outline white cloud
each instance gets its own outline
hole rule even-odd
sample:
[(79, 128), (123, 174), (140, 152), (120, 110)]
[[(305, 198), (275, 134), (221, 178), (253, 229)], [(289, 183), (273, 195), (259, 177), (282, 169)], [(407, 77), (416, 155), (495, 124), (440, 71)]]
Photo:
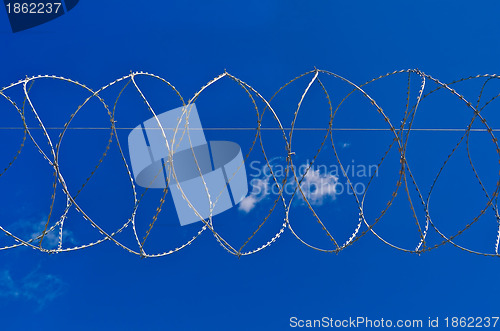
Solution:
[(247, 213), (249, 213), (255, 206), (258, 201), (257, 200), (254, 195), (249, 195), (243, 199), (239, 204), (238, 209)]
[[(323, 173), (318, 169), (310, 168), (304, 176), (300, 184), (303, 193), (308, 202), (314, 206), (319, 206), (325, 203), (326, 201), (335, 199), (337, 192), (336, 188), (338, 181), (338, 176), (328, 173)], [(250, 181), (251, 190), (249, 195), (242, 200), (239, 204), (238, 209), (243, 212), (248, 213), (256, 207), (258, 203), (268, 198), (272, 194), (279, 194), (279, 187), (275, 184), (270, 171), (264, 171), (269, 169), (266, 163), (262, 168), (262, 170), (258, 172), (260, 177), (254, 178)], [(296, 191), (297, 185), (293, 176), (289, 174), (287, 181), (283, 189), (284, 195), (291, 195)], [(305, 200), (301, 192), (297, 190), (297, 200), (305, 204)], [(296, 168), (305, 170), (309, 168), (309, 164), (304, 164)], [(301, 175), (297, 175), (299, 182), (302, 177)], [(281, 177), (276, 179), (280, 181)], [(272, 168), (275, 165), (271, 164)]]
[(256, 204), (266, 198), (270, 194), (269, 187), (270, 175), (268, 176), (264, 176), (264, 178), (255, 178), (250, 181), (250, 183), (252, 190), (249, 195), (242, 200), (239, 204), (238, 209), (247, 213), (248, 213), (255, 208)]
[[(334, 175), (330, 174), (323, 174), (318, 170), (310, 169), (304, 176), (304, 178), (301, 183), (300, 186), (303, 193), (308, 202), (312, 205), (319, 206), (329, 199), (335, 199), (336, 193), (336, 186), (338, 182), (338, 177)], [(305, 201), (303, 195), (298, 191), (299, 198)]]

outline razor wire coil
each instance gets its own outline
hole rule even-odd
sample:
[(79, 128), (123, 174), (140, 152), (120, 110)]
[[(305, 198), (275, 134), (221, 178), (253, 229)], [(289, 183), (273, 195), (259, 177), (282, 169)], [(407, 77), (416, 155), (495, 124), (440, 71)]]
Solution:
[[(471, 132), (480, 131), (489, 133), (500, 161), (500, 149), (495, 133), (481, 113), (489, 104), (500, 96), (496, 95), (480, 106), (485, 86), (491, 81), (500, 77), (492, 74), (478, 75), (460, 79), (447, 84), (417, 69), (395, 70), (358, 86), (347, 79), (332, 72), (315, 68), (294, 78), (285, 84), (267, 101), (255, 88), (226, 71), (211, 80), (186, 101), (172, 83), (157, 75), (140, 71), (131, 73), (94, 90), (79, 82), (68, 78), (52, 75), (43, 75), (27, 77), (0, 89), (0, 94), (17, 112), (23, 124), (22, 128), (4, 127), (0, 130), (19, 129), (24, 130), (22, 140), (14, 156), (4, 169), (0, 168), (0, 179), (15, 163), (27, 143), (31, 142), (53, 170), (52, 196), (47, 219), (43, 231), (30, 239), (24, 239), (0, 225), (0, 230), (14, 240), (15, 244), (4, 246), (0, 250), (26, 246), (45, 253), (59, 253), (79, 250), (110, 241), (129, 252), (145, 258), (166, 256), (179, 251), (191, 244), (204, 232), (208, 230), (224, 250), (238, 257), (254, 254), (272, 245), (288, 230), (303, 244), (317, 251), (337, 253), (352, 245), (369, 233), (394, 249), (410, 253), (421, 254), (448, 244), (470, 253), (487, 256), (499, 256), (500, 234), (500, 216), (498, 210), (498, 195), (500, 187), (500, 175), (492, 193), (487, 190), (475, 166), (470, 152), (469, 139)], [(168, 159), (171, 164), (176, 140), (188, 139), (192, 148), (189, 132), (183, 131), (189, 121), (189, 105), (194, 103), (203, 91), (224, 77), (230, 79), (240, 86), (248, 96), (255, 111), (257, 120), (257, 128), (212, 128), (231, 130), (256, 130), (250, 149), (244, 157), (245, 162), (254, 148), (259, 147), (269, 168), (270, 176), (280, 189), (269, 211), (257, 228), (240, 247), (234, 247), (216, 231), (211, 216), (204, 220), (190, 202), (179, 183), (174, 167), (169, 167), (167, 181), (171, 185), (177, 185), (185, 201), (204, 223), (200, 230), (186, 242), (173, 249), (159, 253), (147, 253), (144, 247), (164, 207), (169, 185), (164, 189), (157, 208), (144, 236), (140, 238), (136, 225), (137, 210), (149, 187), (139, 194), (134, 179), (118, 136), (118, 130), (127, 128), (116, 127), (115, 116), (119, 99), (126, 88), (133, 87), (138, 93), (149, 111), (156, 120), (169, 151)], [(421, 100), (440, 90), (450, 93), (471, 110), (472, 116), (466, 129), (448, 129), (462, 132), (460, 139), (445, 159), (426, 194), (421, 192), (406, 156), (410, 132), (422, 130), (437, 131), (442, 129), (421, 129), (413, 128), (416, 113)], [(333, 138), (336, 130), (382, 130), (390, 132), (393, 138), (380, 160), (378, 166), (385, 161), (391, 150), (396, 149), (400, 155), (400, 164), (397, 182), (386, 206), (374, 220), (368, 220), (365, 214), (366, 195), (375, 175), (371, 176), (362, 195), (357, 194), (341, 160)], [(348, 239), (342, 242), (338, 241), (319, 216), (300, 185), (326, 144), (331, 144), (335, 159), (354, 194), (358, 210), (358, 222)], [(466, 145), (468, 162), (487, 202), (477, 215), (454, 235), (447, 235), (436, 226), (429, 210), (432, 192), (446, 165), (462, 143)], [(60, 168), (59, 153), (63, 139), (72, 121), (79, 112), (94, 98), (101, 103), (109, 117), (109, 137), (104, 151), (88, 177), (76, 192), (71, 193)], [(76, 200), (97, 171), (109, 152), (114, 141), (126, 170), (133, 194), (134, 204), (130, 217), (115, 231), (107, 232), (88, 216)], [(44, 79), (55, 80), (78, 86), (91, 94), (69, 117), (56, 141), (50, 138), (49, 131), (56, 128), (45, 127), (30, 96), (30, 92), (35, 82)], [(157, 115), (135, 78), (140, 76), (149, 77), (166, 84), (175, 94), (185, 108), (185, 119), (179, 120), (174, 130), (174, 141), (168, 141)], [(374, 228), (383, 218), (402, 190), (406, 196), (420, 239), (413, 248), (400, 247), (383, 238)], [(407, 74), (408, 78), (405, 109), (403, 119), (398, 126), (393, 125), (390, 118), (371, 96), (365, 90), (366, 85), (396, 74)], [(333, 128), (335, 115), (345, 101), (355, 92), (362, 94), (384, 120), (388, 128), (379, 129)], [(470, 249), (458, 244), (455, 240), (478, 221), (489, 209), (493, 210), (497, 223), (497, 231), (494, 252), (482, 252)], [(296, 232), (289, 219), (293, 199), (303, 199), (318, 225), (332, 244), (332, 248), (322, 248), (309, 243)], [(313, 84), (318, 84), (328, 102), (329, 110), (328, 128), (296, 128), (297, 118), (305, 98)], [(304, 174), (298, 174), (293, 158), (293, 133), (302, 130), (316, 130), (324, 133), (320, 146), (309, 163)], [(64, 227), (72, 207), (101, 234), (102, 238), (86, 244), (70, 247), (63, 247)], [(307, 77), (311, 77), (295, 109), (290, 127), (284, 126), (272, 105), (273, 99), (284, 89), (295, 81)], [(286, 176), (280, 180), (273, 170), (263, 144), (262, 131), (273, 130), (281, 133), (286, 155)], [(279, 203), (284, 208), (285, 216), (279, 229), (266, 243), (254, 249), (243, 250), (269, 220)], [(349, 85), (352, 89), (335, 108), (328, 91), (321, 79), (323, 75), (337, 79)], [(484, 79), (477, 101), (473, 104), (453, 88), (454, 84), (473, 79)], [(124, 83), (111, 108), (102, 97), (104, 91), (120, 82)], [(119, 241), (116, 236), (131, 227), (137, 247), (132, 247)], [(54, 216), (55, 197), (61, 190), (66, 200), (66, 207), (61, 215)], [(22, 86), (24, 97), (23, 103), (19, 106), (9, 95), (9, 90)], [(419, 77), (420, 82), (416, 100), (410, 99), (410, 83), (412, 75)], [(57, 233), (58, 242), (56, 248), (43, 247), (43, 239), (51, 232)], [(196, 163), (210, 203), (211, 214), (220, 196), (210, 196), (200, 166)], [(298, 185), (289, 199), (285, 199), (283, 191), (287, 179), (292, 179)], [(33, 136), (33, 130), (41, 130), (50, 150), (49, 154), (45, 153), (40, 142)], [(274, 119), (278, 128), (265, 128), (261, 126), (266, 111)], [(429, 245), (426, 239), (432, 229), (442, 238), (438, 244)], [(26, 118), (26, 110), (31, 111), (39, 127), (29, 127)], [(483, 129), (472, 128), (475, 121), (481, 122)], [(436, 87), (425, 93), (429, 81)], [(424, 213), (424, 219), (418, 216), (417, 205)], [(413, 198), (410, 191), (413, 186), (418, 199)], [(50, 220), (56, 217), (57, 221), (50, 226)], [(258, 102), (264, 105), (259, 110)], [(86, 129), (106, 129), (102, 128), (81, 128)]]

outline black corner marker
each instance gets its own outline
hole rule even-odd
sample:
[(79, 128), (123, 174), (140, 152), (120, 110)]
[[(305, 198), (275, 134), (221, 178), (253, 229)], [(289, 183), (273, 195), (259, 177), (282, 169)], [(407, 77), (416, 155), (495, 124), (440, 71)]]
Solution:
[(69, 11), (72, 9), (78, 4), (79, 0), (64, 0), (64, 2), (66, 6), (66, 10)]
[(45, 23), (63, 15), (65, 13), (64, 6), (66, 6), (66, 11), (73, 9), (80, 0), (66, 0), (63, 4), (63, 0), (55, 0), (51, 1), (43, 0), (4, 0), (4, 3), (13, 33), (32, 28)]

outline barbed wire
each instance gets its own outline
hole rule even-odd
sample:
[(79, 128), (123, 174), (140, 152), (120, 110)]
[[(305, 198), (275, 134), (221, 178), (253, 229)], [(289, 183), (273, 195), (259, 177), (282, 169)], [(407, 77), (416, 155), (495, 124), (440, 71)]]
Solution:
[[(16, 111), (22, 122), (21, 127), (8, 126), (0, 127), (0, 131), (23, 130), (23, 135), (19, 147), (6, 167), (0, 170), (0, 181), (18, 159), (27, 143), (31, 142), (43, 158), (53, 170), (53, 177), (48, 215), (43, 230), (26, 240), (0, 224), (0, 230), (16, 242), (0, 248), (4, 250), (20, 247), (29, 247), (45, 253), (60, 253), (84, 249), (109, 241), (129, 252), (144, 258), (167, 256), (177, 252), (190, 245), (207, 229), (226, 252), (239, 257), (254, 254), (272, 245), (288, 230), (295, 238), (308, 247), (322, 252), (339, 253), (370, 233), (387, 245), (400, 251), (416, 254), (421, 254), (449, 244), (469, 253), (487, 256), (499, 256), (500, 234), (500, 216), (498, 210), (499, 177), (493, 191), (487, 189), (485, 182), (481, 179), (470, 152), (470, 132), (487, 132), (491, 138), (500, 162), (500, 148), (495, 134), (499, 129), (492, 129), (482, 114), (483, 110), (500, 96), (495, 95), (481, 105), (486, 85), (500, 76), (488, 74), (467, 77), (446, 84), (416, 68), (394, 71), (358, 85), (332, 72), (315, 68), (294, 78), (279, 88), (271, 98), (266, 99), (252, 86), (226, 71), (211, 80), (186, 101), (172, 83), (157, 75), (140, 71), (131, 73), (115, 80), (95, 90), (75, 80), (55, 75), (43, 75), (27, 77), (0, 89), (0, 94)], [(255, 131), (252, 143), (242, 162), (234, 174), (228, 174), (227, 187), (238, 171), (242, 169), (253, 151), (259, 148), (269, 170), (270, 177), (279, 190), (268, 211), (257, 227), (240, 247), (233, 246), (216, 231), (212, 219), (214, 209), (223, 191), (216, 195), (211, 195), (196, 156), (189, 131), (197, 129), (188, 128), (191, 106), (206, 89), (222, 79), (229, 79), (240, 87), (248, 97), (256, 116), (256, 127), (209, 127), (202, 130), (233, 131)], [(139, 193), (118, 134), (119, 130), (131, 130), (135, 128), (116, 126), (117, 105), (125, 89), (133, 87), (158, 125), (169, 153), (167, 160), (168, 168), (164, 166), (156, 176), (166, 173), (166, 183), (153, 216), (142, 239), (137, 230), (137, 211), (150, 187)], [(371, 174), (363, 194), (358, 194), (341, 159), (334, 141), (334, 131), (382, 131), (391, 133), (392, 139), (377, 165), (381, 166), (395, 148), (399, 154), (399, 173), (392, 193), (383, 210), (373, 219), (367, 218), (365, 210), (367, 193), (373, 184), (376, 174)], [(431, 196), (442, 173), (454, 154), (464, 144), (469, 164), (487, 202), (476, 216), (454, 234), (446, 234), (438, 228), (429, 211)], [(357, 223), (347, 240), (339, 241), (316, 211), (302, 185), (307, 175), (311, 172), (320, 154), (328, 144), (332, 147), (334, 157), (353, 194), (358, 210)], [(113, 147), (115, 143), (126, 171), (134, 201), (131, 215), (113, 232), (106, 231), (86, 213), (76, 200), (94, 176)], [(146, 253), (145, 246), (165, 205), (167, 194), (171, 185), (175, 185), (188, 205), (202, 222), (201, 228), (187, 241), (172, 249), (158, 253)], [(89, 175), (76, 192), (71, 192), (62, 173), (59, 155), (64, 136), (70, 130), (109, 130), (109, 135), (104, 151)], [(419, 187), (406, 156), (411, 131), (425, 131), (458, 132), (462, 135), (445, 159), (426, 194)], [(79, 87), (90, 94), (69, 117), (63, 126), (45, 127), (30, 94), (35, 82), (40, 80), (56, 80)], [(442, 91), (456, 98), (471, 111), (472, 116), (466, 128), (414, 128), (414, 121), (421, 101), (438, 91)], [(179, 182), (173, 161), (173, 156), (177, 146), (184, 140), (188, 141), (210, 205), (210, 216), (205, 220), (191, 202)], [(413, 247), (402, 247), (391, 242), (375, 231), (374, 227), (383, 219), (399, 194), (406, 195), (419, 240)], [(391, 119), (366, 89), (369, 84), (391, 76), (407, 74), (406, 102), (403, 118), (398, 126), (394, 125)], [(184, 114), (175, 127), (167, 128), (163, 127), (155, 110), (137, 82), (136, 77), (151, 78), (164, 84), (172, 90), (184, 108)], [(334, 127), (334, 119), (341, 107), (354, 93), (362, 95), (386, 124), (385, 128)], [(476, 251), (457, 243), (456, 239), (473, 226), (489, 210), (493, 211), (497, 224), (496, 238), (491, 252)], [(332, 247), (320, 247), (307, 241), (299, 235), (290, 221), (293, 199), (302, 199)], [(321, 89), (329, 108), (329, 122), (326, 128), (317, 127), (297, 128), (297, 119), (306, 97), (315, 84)], [(310, 79), (293, 113), (291, 126), (285, 127), (272, 105), (276, 96), (298, 79)], [(100, 235), (99, 239), (85, 244), (65, 247), (63, 242), (69, 211), (75, 209)], [(293, 134), (299, 131), (316, 131), (322, 134), (321, 143), (307, 164), (305, 172), (300, 173), (294, 158), (295, 152)], [(73, 120), (91, 100), (97, 100), (101, 104), (109, 118), (109, 127), (70, 127)], [(285, 173), (282, 177), (275, 174), (261, 134), (266, 131), (277, 131), (281, 136), (286, 159)], [(253, 249), (244, 250), (266, 224), (275, 220), (271, 218), (278, 205), (284, 209), (284, 217), (278, 230), (267, 242)], [(477, 99), (474, 105), (453, 88), (454, 84), (475, 79), (484, 79)], [(342, 98), (338, 105), (334, 106), (331, 96), (323, 81), (323, 77), (333, 78), (348, 86), (350, 92)], [(104, 100), (103, 93), (117, 83), (124, 83), (111, 108)], [(135, 239), (136, 248), (119, 240), (116, 236), (130, 227)], [(55, 216), (55, 196), (62, 193), (67, 202), (61, 215)], [(44, 247), (44, 238), (50, 233), (57, 233), (57, 248)], [(23, 101), (20, 106), (8, 94), (16, 88), (22, 88)], [(411, 83), (414, 76), (420, 81), (416, 99), (411, 99)], [(296, 184), (293, 193), (285, 198), (284, 187), (289, 180)], [(441, 238), (439, 243), (430, 244), (428, 238), (432, 228)], [(262, 126), (265, 113), (274, 121), (275, 127)], [(33, 115), (38, 126), (28, 125), (27, 112)], [(53, 139), (48, 133), (52, 130), (61, 131), (57, 139)], [(42, 131), (44, 143), (34, 136), (35, 131)], [(173, 140), (167, 140), (166, 130), (173, 130)], [(426, 93), (426, 88), (430, 83), (435, 87)], [(480, 122), (481, 128), (472, 128), (475, 122)], [(42, 144), (51, 151), (46, 153)]]

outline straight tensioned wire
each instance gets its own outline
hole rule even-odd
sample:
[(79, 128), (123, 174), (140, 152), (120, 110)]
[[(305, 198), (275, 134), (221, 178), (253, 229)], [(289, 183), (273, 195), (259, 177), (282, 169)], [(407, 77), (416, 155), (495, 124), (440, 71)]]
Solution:
[[(59, 253), (88, 248), (109, 240), (129, 252), (142, 257), (159, 257), (177, 252), (191, 244), (203, 232), (208, 229), (223, 249), (235, 256), (250, 255), (268, 247), (279, 239), (287, 228), (304, 245), (319, 251), (338, 253), (356, 242), (368, 233), (375, 235), (379, 240), (393, 248), (410, 253), (421, 254), (446, 244), (450, 244), (464, 251), (485, 256), (500, 256), (498, 252), (500, 240), (500, 218), (497, 205), (498, 194), (500, 189), (500, 176), (493, 192), (487, 190), (471, 157), (469, 139), (471, 132), (481, 132), (490, 134), (500, 161), (500, 149), (494, 133), (500, 130), (491, 128), (481, 113), (500, 93), (488, 100), (480, 107), (484, 89), (488, 83), (500, 77), (496, 75), (475, 75), (445, 84), (417, 69), (399, 70), (380, 76), (359, 86), (332, 72), (315, 69), (294, 78), (285, 84), (268, 100), (250, 85), (225, 71), (207, 83), (186, 102), (171, 83), (159, 76), (144, 72), (132, 72), (96, 90), (70, 79), (52, 75), (44, 75), (26, 78), (0, 89), (0, 95), (14, 107), (23, 122), (23, 126), (0, 127), (0, 131), (24, 131), (24, 136), (17, 152), (8, 165), (0, 174), (0, 178), (16, 161), (27, 141), (33, 143), (43, 157), (53, 169), (53, 188), (47, 221), (42, 232), (25, 240), (0, 225), (0, 229), (17, 243), (0, 248), (2, 250), (24, 246), (48, 253)], [(212, 213), (222, 192), (213, 196), (209, 195), (208, 187), (195, 155), (189, 132), (194, 130), (215, 131), (255, 131), (253, 143), (237, 171), (241, 169), (255, 147), (260, 148), (275, 184), (279, 187), (280, 191), (271, 208), (252, 235), (239, 247), (234, 247), (217, 232), (212, 221)], [(134, 128), (116, 126), (115, 115), (118, 110), (118, 101), (126, 88), (134, 88), (142, 98), (148, 110), (156, 121), (169, 151), (167, 184), (145, 235), (140, 239), (136, 227), (137, 208), (150, 188), (146, 187), (141, 195), (137, 194), (135, 182), (117, 133)], [(364, 210), (366, 195), (376, 174), (372, 175), (362, 195), (358, 196), (340, 158), (333, 139), (333, 131), (376, 131), (391, 132), (394, 136), (378, 164), (379, 168), (392, 149), (396, 147), (400, 155), (399, 176), (391, 197), (379, 216), (369, 221)], [(352, 191), (358, 207), (359, 220), (351, 235), (342, 244), (335, 239), (335, 234), (316, 213), (301, 185), (326, 143), (331, 143), (335, 157)], [(461, 144), (466, 145), (469, 164), (486, 198), (486, 205), (467, 225), (454, 234), (446, 234), (438, 228), (432, 218), (429, 210), (431, 195), (438, 180), (452, 156)], [(120, 227), (111, 233), (106, 232), (86, 214), (76, 200), (97, 171), (112, 147), (115, 142), (125, 166), (134, 199), (133, 211)], [(222, 79), (229, 79), (238, 85), (248, 96), (256, 112), (257, 127), (226, 127), (188, 128), (190, 107), (207, 88)], [(175, 248), (158, 253), (147, 253), (144, 247), (162, 210), (169, 185), (176, 185), (188, 205), (200, 219), (203, 224), (201, 228), (190, 240)], [(80, 188), (73, 194), (69, 191), (59, 165), (59, 152), (65, 133), (71, 130), (109, 130), (109, 137), (101, 158)], [(428, 193), (424, 194), (418, 186), (406, 156), (407, 143), (411, 132), (460, 132), (462, 136), (446, 158), (433, 181)], [(35, 82), (44, 79), (57, 80), (78, 86), (91, 94), (72, 114), (63, 127), (45, 127), (30, 97), (30, 92)], [(414, 128), (413, 124), (420, 102), (437, 91), (444, 91), (456, 97), (471, 111), (471, 119), (466, 128)], [(176, 175), (172, 160), (175, 147), (184, 139), (188, 139), (197, 168), (210, 204), (210, 216), (204, 220), (184, 193)], [(373, 227), (384, 218), (400, 191), (406, 195), (419, 236), (419, 242), (412, 248), (400, 247), (383, 238)], [(399, 127), (392, 126), (391, 120), (373, 98), (363, 89), (368, 85), (383, 78), (403, 73), (408, 75), (405, 112)], [(175, 127), (162, 127), (157, 115), (135, 78), (139, 76), (157, 80), (167, 85), (178, 97), (184, 107), (184, 114)], [(334, 119), (341, 106), (354, 92), (358, 92), (371, 103), (373, 110), (383, 118), (388, 128), (334, 127)], [(455, 239), (473, 226), (491, 207), (497, 222), (497, 233), (493, 253), (475, 251), (456, 243)], [(301, 196), (316, 222), (310, 226), (319, 225), (332, 244), (332, 247), (319, 247), (304, 240), (294, 229), (290, 221), (291, 205), (295, 196)], [(328, 127), (296, 127), (296, 121), (304, 99), (313, 85), (319, 85), (328, 103), (330, 115)], [(284, 127), (272, 105), (273, 98), (294, 81), (306, 78), (310, 80), (294, 111), (291, 126)], [(63, 247), (64, 227), (69, 221), (68, 212), (73, 208), (101, 234), (102, 238), (86, 244), (70, 247)], [(295, 131), (315, 131), (325, 133), (324, 138), (303, 174), (298, 174), (294, 162), (293, 135)], [(267, 131), (277, 131), (282, 133), (287, 165), (284, 178), (280, 181), (273, 171), (266, 153), (261, 133)], [(95, 98), (101, 103), (110, 119), (110, 127), (70, 127), (71, 122), (89, 101)], [(245, 251), (246, 246), (269, 220), (280, 200), (285, 212), (285, 217), (279, 231), (258, 248)], [(333, 105), (328, 91), (321, 81), (322, 77), (333, 77), (353, 88), (337, 106)], [(475, 105), (451, 87), (458, 83), (479, 78), (485, 79)], [(125, 82), (111, 109), (99, 93), (120, 82)], [(53, 214), (56, 195), (61, 190), (66, 198), (66, 208), (55, 223), (49, 226)], [(138, 248), (132, 248), (117, 240), (116, 235), (122, 232), (131, 225)], [(17, 105), (5, 92), (16, 87), (23, 87), (24, 99), (22, 105)], [(58, 230), (58, 248), (43, 247), (43, 239), (48, 233)], [(290, 177), (295, 183), (295, 189), (288, 202), (282, 193), (285, 183)], [(46, 154), (31, 132), (42, 131), (51, 153)], [(411, 76), (419, 77), (420, 85), (417, 98), (411, 101)], [(428, 232), (432, 227), (441, 238), (441, 242), (433, 245), (427, 242)], [(262, 127), (261, 123), (266, 112), (274, 118), (278, 127)], [(28, 126), (25, 117), (26, 111), (31, 111), (38, 122), (38, 127)], [(416, 209), (419, 203), (425, 215), (424, 220), (419, 219)], [(62, 131), (57, 139), (52, 140), (48, 131)], [(165, 131), (174, 131), (173, 141), (167, 140)], [(434, 83), (434, 89), (424, 93), (429, 83)], [(480, 123), (484, 128), (471, 128), (475, 121)], [(414, 189), (417, 193), (418, 200), (411, 196)], [(228, 175), (227, 186), (235, 174)], [(257, 102), (264, 104), (262, 110), (257, 106)]]
[[(471, 130), (455, 128), (415, 128), (409, 129), (403, 128), (402, 131), (426, 131), (457, 132), (489, 132), (489, 129), (469, 129)], [(258, 128), (246, 127), (230, 127), (226, 128), (220, 127), (222, 128), (189, 128), (189, 131), (254, 131)], [(391, 131), (391, 129), (385, 128), (331, 128), (330, 131)], [(71, 128), (66, 128), (66, 130), (110, 130), (110, 127), (73, 127)], [(267, 128), (261, 127), (260, 131), (290, 131), (293, 129), (289, 127), (281, 128)], [(328, 128), (292, 128), (296, 131), (328, 131)], [(0, 127), (0, 130), (25, 130), (25, 127)], [(166, 127), (157, 127), (153, 128), (148, 128), (148, 130), (176, 130), (176, 128)], [(64, 130), (64, 127), (46, 127), (45, 130)], [(116, 130), (125, 130), (129, 131), (135, 129), (130, 127), (115, 127)], [(28, 127), (29, 130), (42, 130), (38, 127)], [(490, 129), (494, 132), (500, 132), (500, 129)]]

